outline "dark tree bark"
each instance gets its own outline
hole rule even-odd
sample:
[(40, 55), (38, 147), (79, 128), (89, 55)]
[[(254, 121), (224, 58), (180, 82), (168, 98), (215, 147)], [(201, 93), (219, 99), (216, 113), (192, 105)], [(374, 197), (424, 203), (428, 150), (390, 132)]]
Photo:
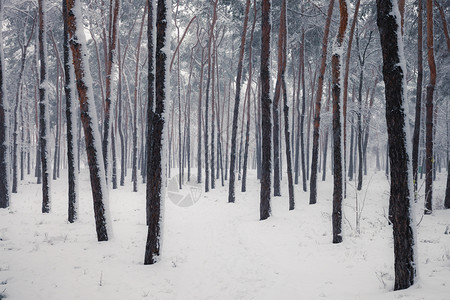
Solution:
[(109, 213), (105, 204), (108, 200), (108, 191), (106, 183), (102, 150), (99, 145), (100, 141), (100, 134), (96, 125), (96, 115), (93, 90), (89, 66), (86, 59), (87, 51), (83, 34), (82, 27), (81, 4), (79, 0), (67, 0), (68, 24), (69, 40), (72, 56), (80, 105), (81, 119), (84, 131), (86, 150), (90, 174), (91, 187), (93, 196), (95, 221), (98, 241), (107, 241), (109, 238), (109, 225), (110, 227)]
[(270, 202), (271, 198), (271, 145), (271, 137), (272, 133), (271, 114), (270, 81), (270, 72), (269, 68), (270, 60), (270, 44), (271, 24), (270, 20), (271, 6), (271, 0), (262, 0), (261, 7), (262, 18), (261, 25), (262, 32), (261, 39), (261, 67), (260, 71), (261, 83), (261, 116), (262, 132), (265, 132), (262, 136), (262, 161), (260, 199), (260, 220), (265, 220), (270, 216), (271, 212)]
[(153, 121), (155, 97), (155, 72), (154, 68), (155, 58), (153, 35), (154, 31), (154, 8), (154, 1), (147, 0), (147, 7), (148, 11), (147, 16), (147, 42), (148, 72), (147, 78), (148, 92), (147, 98), (148, 97), (146, 121), (147, 128), (146, 143), (147, 152), (146, 163), (147, 164), (146, 171), (147, 172), (146, 176), (147, 180), (146, 187), (146, 223), (149, 227), (151, 220), (151, 198), (149, 194), (149, 186), (152, 179), (150, 176), (154, 171), (151, 170), (151, 163), (153, 152), (152, 146), (153, 130)]
[(340, 80), (341, 64), (341, 54), (345, 32), (347, 27), (348, 19), (347, 5), (346, 0), (339, 0), (340, 16), (340, 20), (339, 29), (336, 38), (334, 51), (332, 57), (332, 82), (333, 104), (333, 163), (334, 175), (333, 198), (333, 210), (332, 214), (333, 234), (333, 243), (338, 243), (342, 242), (342, 210), (343, 184), (342, 137), (342, 111), (341, 84)]
[(415, 278), (414, 243), (413, 223), (410, 215), (412, 199), (409, 186), (412, 181), (412, 174), (408, 171), (410, 163), (407, 148), (408, 140), (406, 134), (407, 119), (404, 111), (406, 86), (404, 86), (406, 66), (400, 55), (403, 51), (402, 46), (398, 42), (401, 37), (401, 20), (397, 19), (399, 12), (396, 4), (391, 0), (377, 0), (377, 24), (379, 29), (383, 60), (383, 77), (385, 85), (386, 111), (386, 119), (388, 132), (389, 154), (391, 169), (390, 210), (393, 227), (395, 267), (395, 290), (405, 289), (414, 284)]
[(427, 22), (427, 51), (428, 63), (430, 71), (430, 80), (427, 86), (426, 101), (426, 154), (425, 163), (426, 167), (425, 190), (425, 214), (430, 214), (432, 211), (432, 206), (433, 170), (434, 161), (433, 154), (433, 95), (436, 83), (436, 66), (434, 56), (433, 41), (434, 37), (433, 30), (433, 0), (426, 0)]
[[(8, 147), (6, 111), (6, 89), (5, 84), (4, 71), (5, 63), (3, 53), (3, 41), (2, 30), (0, 30), (0, 208), (5, 208), (9, 207), (10, 194), (9, 185), (9, 179), (8, 172), (9, 174), (8, 153)], [(0, 26), (4, 25), (3, 24), (3, 1), (0, 1)]]
[(169, 81), (167, 77), (169, 71), (167, 68), (168, 54), (166, 49), (170, 42), (170, 33), (167, 28), (170, 18), (170, 7), (167, 7), (166, 0), (158, 0), (157, 5), (156, 34), (155, 64), (155, 109), (152, 118), (152, 129), (150, 158), (148, 162), (147, 187), (147, 198), (150, 214), (148, 220), (149, 221), (144, 264), (153, 264), (157, 262), (161, 253), (161, 228), (163, 220), (162, 210), (164, 203), (164, 187), (163, 170), (164, 166), (163, 157), (165, 147), (163, 143), (164, 135), (164, 129), (166, 125), (165, 115), (168, 93), (165, 91), (169, 89)]
[(419, 155), (420, 131), (421, 118), (422, 96), (423, 70), (423, 27), (422, 23), (423, 17), (422, 18), (423, 7), (422, 0), (418, 0), (418, 18), (417, 22), (418, 30), (417, 49), (418, 59), (418, 70), (416, 92), (415, 115), (415, 120), (413, 137), (412, 160), (413, 171), (414, 191), (417, 191), (418, 184), (417, 183), (417, 175)]
[(321, 113), (321, 103), (323, 91), (323, 84), (326, 65), (327, 54), (328, 44), (328, 39), (330, 28), (331, 20), (334, 4), (334, 0), (330, 0), (327, 15), (322, 45), (321, 62), (319, 74), (315, 105), (314, 124), (312, 157), (311, 166), (310, 189), (310, 195), (309, 204), (315, 204), (317, 201), (317, 171), (318, 167), (319, 147), (320, 113)]
[(76, 221), (78, 217), (78, 173), (76, 169), (77, 155), (76, 143), (78, 138), (77, 135), (76, 108), (75, 81), (75, 74), (72, 62), (72, 56), (70, 52), (68, 26), (68, 17), (67, 4), (66, 0), (62, 0), (62, 5), (64, 25), (64, 37), (63, 52), (64, 64), (65, 82), (66, 112), (67, 136), (67, 151), (68, 173), (68, 220), (71, 224)]
[(49, 120), (48, 105), (49, 105), (47, 89), (48, 82), (47, 79), (47, 52), (46, 35), (47, 35), (45, 22), (46, 14), (46, 0), (38, 0), (39, 30), (38, 34), (39, 38), (40, 79), (39, 94), (39, 109), (40, 113), (39, 122), (39, 133), (42, 174), (42, 190), (43, 194), (42, 207), (42, 213), (49, 213), (51, 204), (50, 195), (50, 177), (49, 140)]
[(241, 79), (242, 75), (243, 61), (245, 49), (246, 33), (248, 21), (248, 17), (250, 5), (250, 0), (246, 0), (246, 4), (241, 42), (239, 56), (237, 71), (236, 82), (236, 87), (234, 109), (233, 114), (231, 142), (230, 159), (230, 168), (229, 185), (228, 202), (233, 203), (235, 202), (235, 177), (236, 155), (236, 144), (238, 121), (239, 106), (240, 102)]

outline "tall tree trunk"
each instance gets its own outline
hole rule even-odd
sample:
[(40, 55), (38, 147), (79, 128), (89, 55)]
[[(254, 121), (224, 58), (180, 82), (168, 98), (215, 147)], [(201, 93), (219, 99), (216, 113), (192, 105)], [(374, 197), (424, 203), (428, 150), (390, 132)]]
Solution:
[(208, 48), (207, 60), (208, 64), (208, 69), (206, 86), (205, 111), (205, 117), (204, 121), (205, 127), (204, 152), (205, 160), (205, 192), (209, 192), (210, 186), (209, 179), (210, 181), (209, 166), (209, 137), (208, 133), (209, 125), (208, 121), (209, 109), (209, 94), (211, 75), (211, 68), (212, 70), (211, 61), (211, 49), (212, 41), (214, 37), (214, 31), (215, 25), (217, 18), (217, 6), (218, 0), (213, 3), (213, 15), (209, 35), (207, 48)]
[(432, 211), (432, 199), (433, 177), (432, 171), (434, 162), (433, 155), (433, 95), (436, 82), (436, 66), (434, 56), (433, 41), (434, 37), (433, 30), (433, 0), (426, 0), (427, 22), (427, 51), (428, 63), (430, 71), (430, 80), (427, 86), (426, 103), (426, 158), (425, 199), (425, 213), (429, 215)]
[(139, 79), (139, 72), (140, 52), (143, 28), (145, 22), (145, 18), (147, 10), (148, 3), (146, 2), (143, 15), (141, 21), (141, 22), (136, 49), (136, 57), (135, 72), (134, 95), (134, 99), (133, 106), (134, 110), (133, 117), (133, 140), (132, 163), (132, 172), (133, 192), (138, 192), (138, 178), (137, 171), (138, 173), (137, 167), (138, 168), (137, 164), (138, 140), (138, 129), (137, 125), (138, 113), (138, 101)]
[(95, 124), (97, 124), (93, 90), (89, 66), (87, 59), (87, 51), (84, 33), (82, 29), (81, 2), (78, 0), (67, 0), (68, 22), (69, 40), (75, 72), (77, 88), (79, 97), (81, 117), (84, 131), (86, 148), (90, 173), (90, 178), (93, 197), (97, 236), (98, 241), (107, 241), (111, 233), (111, 227), (108, 205), (108, 191), (106, 183), (102, 150), (99, 144), (100, 138), (100, 134)]
[[(7, 111), (6, 96), (6, 84), (4, 76), (5, 74), (4, 72), (5, 64), (3, 52), (3, 39), (2, 30), (0, 30), (0, 208), (5, 208), (9, 207), (10, 194), (9, 179), (8, 173), (9, 173), (8, 145), (7, 128), (7, 120), (6, 115)], [(3, 26), (3, 1), (0, 1), (0, 26)]]
[(48, 87), (47, 74), (47, 43), (46, 34), (47, 36), (46, 27), (46, 0), (38, 0), (39, 20), (39, 49), (40, 71), (39, 99), (40, 121), (39, 127), (40, 131), (39, 137), (40, 141), (42, 175), (42, 190), (43, 194), (42, 207), (42, 213), (49, 213), (51, 205), (50, 194), (50, 178), (49, 139), (49, 114), (48, 109), (49, 105), (47, 87)]
[(147, 180), (146, 183), (146, 223), (148, 227), (151, 222), (151, 198), (149, 192), (150, 182), (153, 179), (150, 176), (154, 170), (151, 170), (151, 163), (153, 150), (152, 146), (153, 146), (152, 140), (153, 136), (153, 120), (155, 100), (156, 97), (155, 92), (155, 59), (154, 40), (153, 36), (155, 25), (155, 12), (154, 1), (147, 0), (147, 7), (148, 11), (147, 16), (147, 42), (148, 73), (147, 78), (148, 92), (147, 96), (148, 98), (146, 120), (147, 129), (146, 142), (147, 153), (146, 162), (147, 165), (146, 170), (147, 174), (146, 175)]
[(287, 9), (286, 0), (283, 0), (281, 5), (280, 24), (280, 35), (281, 43), (279, 43), (279, 47), (278, 51), (281, 52), (281, 63), (280, 74), (281, 86), (284, 103), (283, 111), (284, 113), (284, 127), (285, 143), (285, 147), (287, 166), (288, 185), (289, 201), (289, 210), (293, 210), (295, 207), (294, 193), (292, 169), (291, 146), (289, 128), (289, 111), (285, 78), (285, 73), (287, 62)]
[(314, 121), (313, 142), (310, 183), (310, 199), (309, 204), (315, 204), (317, 201), (317, 179), (319, 139), (320, 122), (321, 104), (323, 89), (323, 84), (326, 65), (328, 42), (328, 37), (330, 28), (331, 20), (332, 13), (334, 5), (334, 0), (331, 0), (328, 9), (327, 16), (322, 44), (321, 62), (318, 81), (318, 85), (316, 94), (315, 109)]
[(238, 117), (240, 100), (241, 82), (243, 63), (244, 53), (245, 49), (246, 33), (248, 21), (248, 17), (250, 5), (250, 0), (246, 0), (246, 5), (241, 40), (236, 80), (236, 87), (234, 108), (233, 113), (232, 134), (231, 139), (230, 162), (229, 190), (228, 197), (228, 202), (233, 203), (235, 202), (235, 176), (236, 154), (236, 142), (238, 122)]
[(78, 159), (77, 154), (77, 145), (76, 145), (78, 138), (77, 134), (76, 103), (77, 100), (75, 92), (75, 74), (72, 57), (69, 46), (68, 17), (67, 4), (67, 0), (62, 0), (63, 15), (64, 23), (64, 48), (63, 52), (64, 64), (65, 82), (66, 112), (67, 138), (68, 179), (68, 221), (71, 223), (75, 222), (78, 218), (78, 173), (76, 169), (76, 164)]
[(413, 178), (414, 184), (414, 191), (417, 191), (418, 186), (417, 179), (417, 175), (419, 155), (419, 142), (421, 118), (422, 96), (423, 70), (423, 27), (422, 23), (423, 17), (422, 18), (423, 7), (422, 0), (418, 0), (418, 19), (417, 23), (418, 29), (417, 49), (418, 61), (418, 70), (416, 92), (415, 115), (414, 131), (413, 135), (412, 156)]
[(244, 158), (243, 173), (241, 191), (246, 192), (247, 169), (248, 159), (249, 140), (250, 134), (250, 110), (251, 98), (250, 96), (252, 80), (253, 69), (252, 62), (252, 47), (254, 35), (254, 32), (256, 24), (257, 13), (256, 0), (254, 0), (253, 3), (254, 12), (251, 32), (249, 44), (249, 54), (248, 58), (249, 62), (249, 69), (247, 93), (248, 93), (247, 114), (246, 132)]
[[(346, 160), (347, 146), (347, 114), (348, 92), (349, 68), (351, 57), (351, 53), (353, 38), (357, 20), (357, 18), (360, 6), (360, 0), (357, 1), (355, 5), (355, 10), (353, 15), (352, 24), (350, 29), (347, 49), (345, 63), (345, 68), (343, 80), (343, 89), (344, 87), (343, 96), (343, 115), (344, 121), (343, 119), (344, 147), (344, 160)], [(345, 176), (344, 177), (344, 184), (346, 183)], [(346, 166), (344, 163), (344, 170)], [(345, 191), (345, 185), (344, 188)]]
[[(202, 88), (203, 84), (204, 62), (204, 47), (202, 46), (201, 58), (200, 77), (199, 82), (198, 105), (198, 113), (197, 118), (198, 116), (197, 133), (198, 140), (197, 149), (197, 183), (201, 183), (202, 181), (202, 149), (201, 151), (202, 143), (201, 145), (202, 139), (202, 94), (203, 96)], [(200, 37), (197, 38), (200, 39)]]
[(333, 198), (333, 210), (332, 214), (333, 234), (333, 243), (338, 243), (342, 242), (342, 232), (341, 228), (342, 224), (342, 209), (343, 187), (343, 169), (342, 148), (343, 144), (342, 129), (342, 107), (341, 78), (341, 55), (343, 48), (343, 42), (348, 21), (348, 12), (346, 0), (339, 0), (340, 16), (340, 20), (339, 29), (336, 37), (335, 46), (332, 57), (333, 109), (333, 145), (334, 175)]
[(265, 220), (270, 216), (271, 212), (270, 202), (271, 200), (271, 171), (272, 165), (271, 161), (272, 157), (271, 148), (272, 148), (271, 141), (272, 135), (270, 86), (270, 46), (271, 24), (270, 14), (271, 14), (271, 0), (262, 0), (261, 5), (261, 14), (262, 18), (261, 23), (261, 28), (262, 32), (261, 37), (261, 67), (260, 71), (261, 83), (261, 116), (262, 132), (265, 132), (262, 136), (262, 164), (261, 177), (260, 200), (260, 220)]
[[(166, 102), (169, 97), (168, 60), (170, 48), (166, 46), (170, 44), (170, 33), (167, 27), (170, 22), (170, 5), (164, 0), (158, 0), (157, 4), (155, 61), (156, 65), (155, 71), (155, 109), (152, 118), (152, 136), (150, 137), (151, 149), (150, 158), (148, 162), (147, 187), (147, 196), (150, 212), (144, 264), (153, 264), (157, 262), (161, 253), (162, 232), (164, 198), (165, 189), (163, 172), (164, 166), (164, 161), (163, 157), (166, 147), (165, 134), (166, 130)], [(149, 13), (153, 13), (151, 9)]]
[(305, 37), (304, 30), (302, 27), (302, 33), (300, 51), (301, 71), (302, 93), (302, 109), (300, 121), (300, 129), (301, 151), (301, 159), (302, 179), (302, 183), (303, 191), (306, 192), (307, 190), (307, 186), (306, 181), (307, 179), (305, 163), (304, 130), (304, 123), (306, 108), (306, 96), (305, 73)]
[(377, 0), (377, 24), (379, 29), (383, 60), (383, 77), (385, 85), (386, 111), (386, 118), (388, 133), (389, 154), (391, 169), (391, 180), (390, 199), (389, 203), (392, 223), (393, 223), (395, 279), (394, 290), (405, 289), (414, 284), (415, 278), (414, 243), (414, 224), (411, 218), (412, 192), (409, 187), (412, 182), (412, 175), (410, 169), (409, 153), (407, 152), (409, 140), (407, 136), (407, 117), (404, 110), (406, 99), (406, 66), (403, 54), (402, 43), (401, 22), (397, 4), (391, 0)]
[(112, 82), (113, 80), (113, 71), (115, 60), (116, 45), (118, 38), (119, 14), (120, 4), (120, 0), (110, 0), (110, 6), (108, 46), (108, 51), (106, 59), (106, 93), (104, 117), (103, 136), (103, 141), (102, 146), (103, 152), (103, 156), (106, 178), (108, 183), (109, 155), (109, 151), (110, 131), (111, 127), (110, 116)]

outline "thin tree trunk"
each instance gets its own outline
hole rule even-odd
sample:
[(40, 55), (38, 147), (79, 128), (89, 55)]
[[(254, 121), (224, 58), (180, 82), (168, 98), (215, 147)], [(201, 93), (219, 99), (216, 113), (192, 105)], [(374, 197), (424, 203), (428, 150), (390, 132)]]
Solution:
[[(5, 73), (4, 71), (5, 65), (4, 57), (3, 52), (3, 39), (2, 30), (0, 30), (0, 208), (5, 208), (9, 207), (10, 194), (9, 181), (9, 175), (8, 177), (9, 169), (8, 148), (7, 125), (6, 110), (7, 112), (6, 95), (6, 81), (4, 77)], [(3, 29), (3, 1), (0, 1), (0, 25)]]
[[(246, 4), (243, 27), (239, 56), (237, 71), (236, 82), (236, 87), (234, 109), (233, 113), (232, 134), (231, 138), (230, 163), (229, 189), (228, 198), (228, 202), (233, 203), (235, 202), (235, 177), (236, 155), (236, 142), (238, 122), (238, 118), (240, 99), (241, 82), (243, 63), (244, 53), (245, 49), (246, 33), (248, 21), (248, 17), (250, 5), (250, 0), (246, 0)], [(264, 0), (263, 3), (264, 6)]]
[[(329, 130), (329, 126), (327, 126), (325, 130), (324, 142), (323, 149), (323, 162), (322, 177), (322, 181), (325, 181), (326, 179), (326, 174), (327, 158), (328, 140)], [(331, 81), (329, 81), (328, 90), (327, 100), (326, 109), (327, 114), (329, 111), (329, 105), (331, 97)], [(345, 171), (343, 171), (344, 175), (345, 178)]]
[(322, 44), (321, 62), (318, 81), (318, 85), (316, 94), (315, 109), (314, 122), (313, 141), (312, 158), (311, 167), (310, 190), (310, 197), (309, 204), (315, 204), (317, 201), (317, 178), (319, 141), (320, 119), (321, 108), (321, 104), (323, 89), (323, 84), (326, 65), (328, 42), (328, 37), (330, 28), (332, 12), (333, 12), (334, 0), (331, 0), (328, 9), (327, 16)]
[(418, 19), (417, 23), (418, 29), (417, 49), (418, 61), (418, 70), (416, 92), (415, 117), (414, 131), (413, 135), (412, 156), (413, 178), (414, 184), (414, 191), (417, 191), (418, 186), (417, 179), (417, 175), (419, 155), (419, 144), (421, 117), (422, 95), (423, 71), (423, 27), (422, 22), (423, 18), (422, 14), (423, 8), (422, 0), (418, 0)]
[(306, 181), (307, 179), (305, 163), (304, 130), (304, 123), (306, 108), (306, 96), (305, 73), (305, 48), (304, 50), (305, 44), (305, 37), (304, 30), (302, 27), (302, 33), (300, 49), (301, 72), (302, 92), (302, 109), (300, 122), (301, 157), (302, 181), (303, 192), (307, 192), (307, 186)]
[(134, 110), (133, 117), (133, 140), (132, 163), (132, 171), (133, 193), (138, 191), (137, 159), (138, 145), (138, 129), (137, 125), (138, 113), (138, 100), (139, 78), (139, 71), (140, 53), (143, 28), (145, 22), (145, 18), (147, 10), (148, 3), (146, 2), (143, 15), (141, 21), (137, 44), (136, 45), (135, 71), (134, 94), (134, 99), (133, 106)]
[(40, 70), (39, 102), (40, 118), (40, 142), (42, 174), (42, 190), (43, 194), (42, 207), (42, 213), (49, 213), (51, 205), (50, 194), (50, 176), (49, 143), (49, 114), (48, 109), (49, 105), (47, 88), (48, 84), (47, 79), (47, 66), (46, 21), (46, 0), (38, 0), (39, 20), (39, 48)]
[(252, 80), (253, 71), (252, 60), (252, 54), (253, 50), (252, 45), (253, 44), (254, 32), (256, 24), (257, 13), (256, 0), (253, 0), (253, 8), (254, 10), (252, 26), (250, 36), (249, 45), (249, 53), (248, 57), (249, 63), (249, 67), (248, 84), (247, 91), (248, 95), (247, 112), (247, 119), (246, 128), (245, 145), (244, 158), (243, 173), (241, 191), (246, 192), (247, 171), (248, 157), (249, 142), (250, 132), (250, 110), (251, 98), (250, 96)]
[(211, 47), (212, 41), (214, 37), (214, 29), (217, 18), (217, 6), (218, 0), (213, 3), (213, 14), (208, 40), (208, 46), (207, 44), (208, 51), (208, 55), (207, 59), (208, 65), (208, 70), (206, 86), (205, 111), (205, 133), (204, 148), (205, 154), (204, 152), (205, 160), (205, 192), (209, 192), (210, 186), (209, 179), (210, 181), (209, 166), (209, 137), (208, 133), (209, 125), (208, 121), (209, 109), (209, 94), (211, 75)]
[(449, 35), (447, 22), (444, 10), (440, 4), (439, 5), (438, 0), (434, 0), (434, 4), (435, 4), (439, 11), (440, 16), (442, 23), (444, 33), (446, 40), (447, 47), (447, 51), (450, 52), (450, 39)]
[(432, 200), (433, 178), (432, 169), (433, 171), (433, 95), (436, 83), (436, 66), (434, 56), (433, 41), (434, 37), (433, 30), (433, 0), (426, 0), (427, 22), (427, 51), (428, 63), (430, 71), (430, 80), (427, 86), (426, 103), (426, 162), (425, 195), (425, 213), (429, 215), (432, 211)]

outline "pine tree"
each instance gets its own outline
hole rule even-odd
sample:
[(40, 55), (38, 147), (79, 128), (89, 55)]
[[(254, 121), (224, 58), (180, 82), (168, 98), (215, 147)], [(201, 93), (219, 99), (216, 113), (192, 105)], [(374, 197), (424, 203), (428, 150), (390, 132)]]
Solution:
[(340, 16), (339, 30), (338, 31), (335, 42), (332, 57), (332, 82), (333, 104), (333, 167), (334, 171), (333, 202), (332, 223), (333, 227), (333, 243), (338, 243), (342, 242), (342, 209), (343, 187), (343, 175), (342, 142), (342, 102), (341, 79), (341, 56), (344, 38), (348, 22), (348, 10), (346, 0), (339, 0)]
[(260, 71), (261, 83), (261, 114), (262, 136), (262, 143), (261, 178), (260, 201), (260, 220), (265, 220), (270, 216), (271, 212), (270, 202), (271, 198), (271, 167), (272, 163), (271, 142), (272, 135), (271, 110), (270, 85), (270, 71), (269, 67), (270, 63), (270, 45), (271, 23), (270, 19), (271, 7), (271, 0), (262, 0), (262, 11), (261, 9), (262, 16), (261, 27), (262, 31), (261, 38), (261, 67)]
[(309, 203), (314, 205), (317, 201), (317, 178), (319, 143), (320, 118), (321, 108), (321, 103), (323, 91), (323, 86), (327, 55), (328, 41), (328, 37), (330, 28), (331, 20), (334, 4), (334, 0), (330, 0), (330, 3), (328, 9), (326, 22), (322, 44), (321, 62), (319, 74), (318, 85), (316, 95), (315, 107), (314, 122), (313, 140), (312, 159), (311, 166), (310, 189), (310, 199)]
[(242, 36), (241, 37), (241, 41), (238, 64), (237, 70), (236, 83), (235, 103), (234, 104), (232, 130), (231, 142), (230, 161), (230, 170), (229, 185), (228, 202), (232, 203), (235, 202), (235, 178), (236, 156), (236, 144), (238, 121), (238, 116), (240, 100), (241, 81), (243, 64), (244, 53), (245, 49), (246, 33), (248, 21), (248, 17), (250, 5), (250, 0), (246, 0), (246, 4)]
[(155, 108), (152, 119), (151, 153), (148, 162), (147, 200), (149, 214), (148, 219), (148, 232), (145, 255), (144, 264), (153, 264), (157, 262), (161, 253), (162, 232), (164, 197), (164, 177), (163, 170), (165, 167), (163, 157), (165, 153), (165, 139), (167, 135), (165, 128), (166, 126), (166, 101), (168, 100), (169, 86), (168, 73), (169, 75), (168, 62), (169, 51), (167, 45), (170, 45), (170, 33), (168, 27), (170, 23), (170, 11), (171, 5), (170, 1), (162, 0), (158, 0), (157, 5), (156, 30), (155, 69)]
[(390, 217), (393, 226), (394, 248), (395, 290), (405, 289), (414, 284), (415, 276), (414, 243), (414, 231), (411, 217), (412, 193), (409, 186), (412, 181), (412, 174), (410, 174), (410, 162), (407, 145), (409, 141), (406, 134), (407, 118), (405, 111), (406, 99), (406, 63), (403, 56), (403, 45), (399, 43), (402, 39), (400, 14), (396, 0), (377, 0), (377, 24), (379, 29), (383, 60), (383, 77), (385, 85), (386, 113), (386, 118), (388, 133), (388, 146), (390, 165), (390, 179), (391, 184), (389, 205)]
[(47, 36), (46, 27), (46, 0), (38, 0), (39, 27), (38, 36), (39, 44), (40, 75), (39, 96), (39, 137), (42, 173), (42, 190), (43, 194), (42, 207), (42, 212), (46, 213), (50, 212), (51, 203), (50, 196), (50, 160), (49, 156), (50, 152), (49, 147), (49, 136), (50, 132), (49, 127), (49, 104), (47, 87), (48, 89), (47, 72), (47, 53), (46, 34)]
[(433, 0), (426, 0), (427, 22), (427, 51), (428, 63), (430, 71), (430, 80), (427, 86), (426, 101), (426, 150), (425, 165), (426, 169), (425, 188), (425, 213), (429, 215), (432, 211), (432, 200), (433, 178), (433, 167), (434, 163), (433, 150), (433, 96), (436, 83), (436, 66), (434, 56), (434, 45), (433, 38), (434, 40), (433, 27)]
[(93, 196), (95, 221), (98, 241), (108, 241), (110, 233), (110, 220), (108, 206), (108, 191), (106, 183), (102, 150), (100, 142), (100, 134), (97, 125), (97, 118), (95, 109), (93, 89), (89, 66), (87, 59), (87, 53), (86, 42), (82, 25), (81, 4), (81, 0), (66, 0), (68, 15), (67, 26), (68, 24), (69, 40), (75, 73), (80, 106), (81, 119), (84, 131), (86, 150), (90, 174), (91, 187)]
[(75, 80), (75, 74), (72, 62), (72, 56), (70, 52), (68, 26), (68, 13), (66, 0), (62, 0), (64, 27), (64, 61), (65, 83), (66, 108), (67, 136), (68, 182), (68, 221), (72, 223), (77, 220), (78, 214), (78, 173), (76, 169), (77, 157), (77, 132), (76, 109)]

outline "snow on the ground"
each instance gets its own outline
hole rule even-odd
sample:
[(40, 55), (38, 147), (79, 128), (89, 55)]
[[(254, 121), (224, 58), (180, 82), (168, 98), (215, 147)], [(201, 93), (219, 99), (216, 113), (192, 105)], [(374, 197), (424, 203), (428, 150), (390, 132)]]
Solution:
[(296, 209), (288, 212), (288, 196), (273, 198), (272, 203), (272, 217), (265, 221), (259, 221), (259, 183), (254, 172), (249, 172), (248, 192), (240, 193), (240, 182), (237, 182), (236, 203), (227, 204), (228, 186), (220, 187), (208, 193), (203, 193), (197, 203), (188, 207), (179, 207), (167, 199), (162, 262), (151, 266), (143, 265), (147, 228), (145, 224), (145, 186), (141, 185), (138, 193), (131, 193), (131, 183), (110, 192), (110, 202), (114, 233), (114, 240), (97, 243), (88, 175), (85, 169), (81, 175), (79, 221), (73, 224), (67, 222), (67, 190), (66, 177), (52, 183), (52, 210), (50, 214), (41, 214), (41, 188), (31, 176), (21, 183), (18, 194), (12, 194), (11, 208), (0, 210), (0, 298), (17, 299), (280, 299), (450, 299), (450, 210), (442, 210), (446, 178), (444, 173), (438, 175), (434, 190), (435, 209), (432, 215), (423, 217), (418, 227), (418, 264), (420, 275), (420, 282), (408, 290), (393, 292), (393, 258), (392, 229), (386, 218), (389, 184), (382, 171), (365, 177), (365, 184), (358, 196), (361, 202), (365, 198), (359, 235), (355, 230), (355, 190), (351, 181), (348, 186), (348, 196), (345, 201), (344, 242), (337, 245), (332, 244), (331, 219), (332, 176), (326, 182), (318, 181), (318, 203), (311, 206), (308, 199), (309, 194), (302, 191), (300, 185), (295, 187)]

